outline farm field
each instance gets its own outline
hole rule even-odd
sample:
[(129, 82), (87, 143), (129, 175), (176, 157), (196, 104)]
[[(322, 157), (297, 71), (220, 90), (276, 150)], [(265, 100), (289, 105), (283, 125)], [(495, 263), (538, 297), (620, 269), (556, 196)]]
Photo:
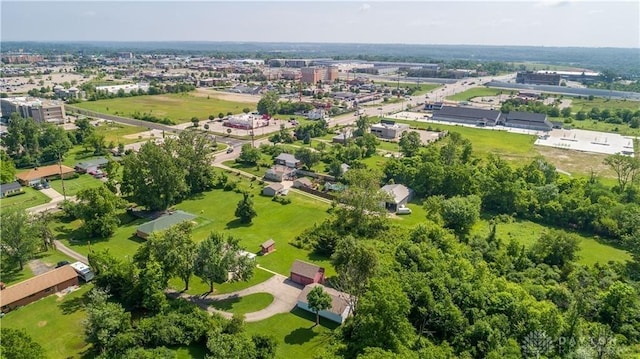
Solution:
[(235, 102), (224, 100), (211, 96), (209, 98), (197, 96), (189, 93), (177, 94), (150, 95), (122, 98), (83, 102), (75, 105), (75, 106), (98, 112), (128, 117), (132, 117), (135, 112), (142, 114), (146, 113), (159, 118), (167, 117), (172, 120), (177, 124), (182, 123), (190, 122), (191, 118), (196, 117), (202, 121), (212, 115), (216, 116), (221, 112), (225, 114), (228, 112), (239, 113), (246, 107), (255, 110), (256, 103), (248, 102)]
[(253, 323), (246, 323), (246, 331), (250, 334), (261, 334), (268, 333), (276, 338), (278, 342), (276, 353), (276, 359), (303, 358), (308, 358), (312, 356), (312, 353), (317, 353), (331, 342), (332, 331), (339, 326), (338, 324), (320, 317), (320, 325), (315, 326), (315, 315), (298, 308), (297, 308), (288, 313), (279, 314), (268, 319)]

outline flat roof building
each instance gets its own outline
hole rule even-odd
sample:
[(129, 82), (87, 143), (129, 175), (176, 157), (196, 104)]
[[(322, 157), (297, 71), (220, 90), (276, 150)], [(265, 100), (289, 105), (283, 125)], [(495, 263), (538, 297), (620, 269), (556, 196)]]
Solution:
[(560, 85), (561, 76), (556, 73), (539, 73), (529, 71), (525, 72), (518, 72), (516, 78), (516, 83), (526, 84), (543, 85), (552, 85), (556, 86)]
[(391, 122), (393, 121), (383, 121), (383, 122), (376, 124), (371, 125), (370, 132), (379, 138), (394, 140), (398, 138), (405, 132), (409, 130), (410, 126), (406, 124)]
[(0, 109), (4, 118), (9, 118), (13, 113), (17, 113), (24, 118), (32, 118), (37, 122), (63, 122), (65, 115), (64, 104), (58, 101), (46, 100), (29, 97), (10, 97), (0, 99)]

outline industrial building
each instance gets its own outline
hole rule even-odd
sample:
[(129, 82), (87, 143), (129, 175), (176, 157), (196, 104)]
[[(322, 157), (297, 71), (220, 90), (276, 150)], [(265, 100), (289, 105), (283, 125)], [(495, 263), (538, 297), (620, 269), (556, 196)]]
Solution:
[(136, 84), (113, 85), (107, 86), (96, 86), (96, 92), (105, 92), (109, 94), (117, 94), (121, 89), (126, 93), (130, 93), (133, 91), (143, 90), (145, 92), (149, 90), (149, 83), (138, 83)]
[(0, 109), (4, 118), (9, 118), (13, 113), (17, 113), (24, 118), (32, 118), (37, 122), (57, 122), (59, 123), (64, 121), (65, 112), (63, 103), (58, 101), (46, 100), (28, 97), (10, 97), (0, 99)]
[(525, 72), (518, 72), (516, 78), (516, 83), (526, 84), (543, 85), (550, 85), (559, 86), (560, 84), (561, 76), (556, 73), (541, 73), (529, 71)]
[(410, 126), (406, 124), (400, 124), (393, 121), (382, 120), (381, 123), (371, 125), (370, 132), (379, 138), (391, 140), (395, 140), (399, 138), (403, 133), (409, 130)]

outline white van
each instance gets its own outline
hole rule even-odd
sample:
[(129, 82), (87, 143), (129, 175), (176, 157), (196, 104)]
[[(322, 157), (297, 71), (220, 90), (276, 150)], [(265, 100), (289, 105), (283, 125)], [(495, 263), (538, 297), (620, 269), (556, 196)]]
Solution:
[(412, 212), (412, 210), (410, 208), (402, 206), (398, 207), (396, 214), (401, 215), (407, 214), (411, 214)]
[(71, 263), (70, 265), (78, 274), (78, 276), (82, 278), (85, 282), (89, 282), (90, 281), (94, 278), (94, 274), (91, 270), (87, 265), (83, 263), (78, 261), (78, 262)]

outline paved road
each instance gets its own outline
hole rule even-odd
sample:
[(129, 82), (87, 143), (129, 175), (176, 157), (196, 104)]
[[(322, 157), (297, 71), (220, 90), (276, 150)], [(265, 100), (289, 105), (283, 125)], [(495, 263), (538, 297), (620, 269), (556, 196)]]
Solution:
[(274, 296), (274, 301), (267, 307), (259, 311), (245, 314), (245, 322), (255, 322), (260, 321), (281, 313), (288, 313), (297, 305), (297, 299), (303, 288), (302, 286), (292, 282), (286, 277), (282, 275), (262, 268), (258, 266), (258, 270), (265, 270), (275, 275), (264, 282), (245, 289), (231, 293), (219, 295), (209, 295), (203, 296), (199, 295), (179, 294), (171, 291), (170, 295), (186, 299), (196, 304), (210, 313), (216, 313), (228, 318), (232, 317), (233, 313), (221, 311), (211, 307), (212, 302), (233, 298), (240, 298), (251, 294), (260, 293), (268, 293)]
[(54, 245), (56, 249), (57, 250), (70, 257), (76, 260), (88, 265), (88, 258), (85, 256), (65, 246), (62, 242), (58, 240), (54, 240)]

